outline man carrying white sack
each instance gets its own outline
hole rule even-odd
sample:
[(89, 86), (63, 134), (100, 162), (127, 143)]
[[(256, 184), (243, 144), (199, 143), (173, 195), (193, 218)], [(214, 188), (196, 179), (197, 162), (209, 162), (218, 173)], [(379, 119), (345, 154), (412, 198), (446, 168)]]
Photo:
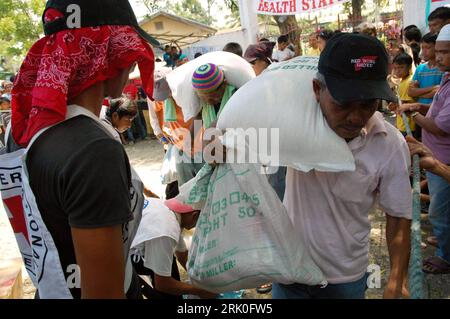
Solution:
[(320, 57), (318, 76), (313, 80), (312, 88), (330, 128), (339, 136), (345, 139), (355, 158), (356, 168), (355, 172), (342, 172), (336, 173), (313, 171), (304, 173), (288, 167), (284, 204), (292, 221), (300, 234), (313, 260), (323, 272), (329, 284), (326, 288), (296, 284), (289, 285), (273, 284), (273, 298), (345, 298), (364, 299), (367, 282), (367, 272), (370, 232), (369, 213), (374, 206), (377, 198), (380, 206), (386, 214), (387, 223), (386, 234), (391, 266), (389, 278), (384, 293), (384, 298), (395, 298), (408, 295), (406, 279), (410, 248), (410, 221), (412, 213), (412, 196), (409, 181), (410, 157), (406, 143), (400, 133), (383, 119), (382, 115), (376, 111), (381, 100), (397, 101), (386, 81), (388, 64), (388, 55), (382, 43), (373, 37), (353, 34), (340, 34), (330, 39)]
[(197, 68), (192, 76), (192, 86), (200, 100), (202, 108), (196, 119), (201, 119), (203, 122), (203, 127), (206, 129), (210, 127), (215, 127), (216, 122), (219, 115), (232, 95), (236, 92), (236, 88), (229, 84), (221, 67), (212, 63), (208, 63)]

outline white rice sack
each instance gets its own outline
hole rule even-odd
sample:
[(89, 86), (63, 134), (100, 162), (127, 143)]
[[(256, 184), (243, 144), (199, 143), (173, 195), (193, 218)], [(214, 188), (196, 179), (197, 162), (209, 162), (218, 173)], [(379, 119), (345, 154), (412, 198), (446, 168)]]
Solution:
[(208, 63), (212, 63), (221, 67), (229, 84), (233, 85), (234, 87), (239, 88), (255, 77), (254, 71), (250, 64), (244, 59), (230, 52), (217, 51), (205, 54), (177, 68), (167, 75), (167, 80), (173, 96), (176, 102), (182, 109), (184, 116), (184, 120), (187, 121), (197, 115), (201, 109), (200, 102), (192, 86), (192, 76), (195, 70), (202, 65)]
[[(318, 57), (298, 57), (285, 62), (272, 64), (265, 72), (239, 89), (231, 98), (219, 116), (217, 127), (226, 132), (221, 142), (228, 148), (246, 152), (250, 154), (258, 154), (258, 162), (271, 166), (289, 166), (305, 172), (315, 169), (322, 171), (353, 171), (355, 167), (354, 158), (345, 140), (339, 137), (328, 125), (314, 94), (312, 81), (318, 70)], [(258, 143), (249, 143), (248, 136), (244, 129), (267, 130), (269, 138), (271, 134), (271, 128), (279, 128), (279, 138), (275, 137), (265, 143), (263, 135), (258, 132)], [(277, 145), (278, 159), (271, 154), (267, 157), (273, 145)], [(263, 140), (262, 144), (270, 144), (267, 151), (261, 148), (261, 137)], [(243, 138), (247, 136), (246, 142), (236, 143), (236, 140)], [(240, 128), (244, 130), (229, 130)]]

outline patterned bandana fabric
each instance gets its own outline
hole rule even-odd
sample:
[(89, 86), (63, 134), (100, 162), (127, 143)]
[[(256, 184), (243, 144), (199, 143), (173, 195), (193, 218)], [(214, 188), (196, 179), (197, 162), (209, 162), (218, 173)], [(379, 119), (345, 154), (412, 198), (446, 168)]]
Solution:
[[(58, 123), (65, 119), (67, 108), (67, 102), (95, 84), (118, 76), (121, 70), (128, 68), (137, 62), (139, 68), (144, 89), (147, 95), (152, 97), (153, 91), (154, 54), (150, 45), (138, 35), (131, 26), (102, 26), (65, 30), (45, 37), (36, 42), (30, 50), (23, 63), (16, 78), (12, 94), (12, 132), (15, 142), (22, 146), (26, 146), (34, 135), (41, 129)], [(46, 20), (58, 18), (57, 14), (49, 10)]]
[(208, 63), (197, 68), (193, 75), (192, 80), (193, 88), (203, 93), (209, 93), (214, 91), (221, 85), (224, 80), (224, 74), (222, 70), (216, 64)]

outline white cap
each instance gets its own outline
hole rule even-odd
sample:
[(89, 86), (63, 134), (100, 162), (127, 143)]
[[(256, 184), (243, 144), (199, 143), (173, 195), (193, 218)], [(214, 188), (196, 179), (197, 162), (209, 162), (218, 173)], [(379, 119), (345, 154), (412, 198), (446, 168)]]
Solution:
[(448, 24), (444, 26), (440, 31), (436, 41), (442, 42), (445, 41), (450, 41), (450, 24)]

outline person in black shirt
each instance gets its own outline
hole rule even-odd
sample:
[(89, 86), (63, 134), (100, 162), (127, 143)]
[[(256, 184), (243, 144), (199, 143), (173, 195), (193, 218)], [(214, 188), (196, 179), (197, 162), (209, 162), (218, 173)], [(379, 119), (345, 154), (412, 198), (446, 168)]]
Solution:
[[(28, 147), (25, 168), (28, 172), (29, 189), (25, 178), (24, 210), (41, 223), (33, 224), (40, 236), (40, 242), (32, 238), (27, 238), (33, 248), (38, 244), (45, 249), (45, 254), (34, 258), (35, 270), (41, 276), (35, 281), (40, 298), (139, 298), (139, 293), (136, 278), (128, 269), (129, 249), (139, 221), (137, 212), (142, 209), (143, 202), (138, 199), (143, 189), (138, 189), (131, 172), (128, 158), (123, 148), (102, 125), (98, 118), (104, 97), (120, 97), (131, 70), (137, 62), (141, 70), (143, 85), (148, 95), (152, 96), (154, 57), (151, 47), (146, 41), (158, 43), (139, 28), (128, 0), (103, 1), (49, 0), (43, 18), (46, 37), (34, 45), (19, 71), (13, 92), (12, 135), (17, 144)], [(67, 7), (75, 3), (81, 7), (81, 26), (69, 29)], [(103, 8), (98, 15), (98, 22), (88, 13), (99, 7)], [(114, 23), (118, 15), (122, 19), (120, 24)], [(58, 52), (57, 56), (46, 52)], [(47, 74), (43, 78), (37, 74)]]

